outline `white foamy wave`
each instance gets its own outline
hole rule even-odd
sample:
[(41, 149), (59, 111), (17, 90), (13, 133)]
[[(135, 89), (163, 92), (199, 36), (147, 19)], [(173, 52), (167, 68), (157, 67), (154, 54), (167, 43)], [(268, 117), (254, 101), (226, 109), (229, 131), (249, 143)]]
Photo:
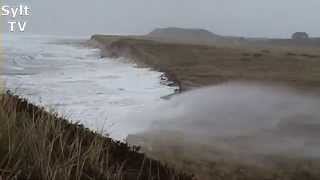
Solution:
[(52, 108), (74, 121), (79, 121), (86, 126), (95, 130), (101, 130), (103, 129), (113, 137), (119, 139), (125, 138), (127, 134), (138, 132), (147, 127), (149, 122), (145, 122), (140, 124), (130, 121), (130, 114), (139, 112), (143, 113), (144, 108), (160, 101), (164, 101), (160, 97), (171, 94), (175, 91), (176, 87), (169, 87), (161, 84), (160, 79), (161, 73), (144, 68), (136, 68), (134, 64), (125, 63), (120, 59), (116, 59), (100, 58), (99, 50), (73, 45), (70, 43), (66, 44), (54, 42), (67, 41), (62, 38), (31, 36), (5, 36), (3, 40), (6, 64), (2, 76), (5, 78), (7, 87), (17, 93), (26, 97), (35, 103), (43, 105), (48, 108)]

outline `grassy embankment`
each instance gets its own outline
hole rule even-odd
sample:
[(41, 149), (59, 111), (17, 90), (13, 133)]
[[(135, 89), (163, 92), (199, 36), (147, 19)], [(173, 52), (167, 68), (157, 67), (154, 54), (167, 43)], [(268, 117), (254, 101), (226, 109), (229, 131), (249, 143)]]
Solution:
[(126, 144), (121, 142), (116, 142), (111, 139), (91, 131), (78, 124), (73, 124), (53, 113), (46, 112), (44, 109), (33, 105), (22, 99), (10, 94), (0, 95), (0, 179), (43, 179), (51, 180), (55, 179), (59, 180), (66, 179), (103, 179), (114, 180), (118, 179), (165, 180), (175, 180), (192, 179), (190, 176), (176, 171), (157, 161), (148, 158), (143, 154), (139, 153), (137, 147), (130, 147)]
[[(280, 47), (262, 46), (258, 47), (248, 46), (231, 46), (183, 44), (153, 41), (149, 39), (140, 39), (143, 37), (126, 37), (97, 35), (92, 37), (93, 43), (103, 50), (103, 56), (114, 57), (127, 57), (142, 65), (146, 65), (155, 69), (169, 73), (169, 78), (177, 82), (183, 90), (220, 83), (232, 80), (249, 80), (269, 82), (282, 83), (298, 88), (319, 88), (320, 84), (320, 53), (316, 47), (306, 48)], [(196, 142), (186, 141), (184, 136), (173, 132), (158, 133), (160, 134), (145, 134), (130, 136), (132, 142), (140, 142), (144, 145), (143, 150), (151, 156), (165, 161), (177, 167), (196, 174), (199, 179), (206, 180), (216, 179), (267, 180), (313, 180), (320, 179), (320, 165), (318, 160), (314, 160), (293, 157), (261, 156), (252, 159), (243, 157), (247, 161), (260, 161), (263, 163), (247, 162), (237, 159), (229, 160), (232, 155), (225, 152), (221, 152), (214, 149), (214, 144), (209, 145)], [(264, 164), (266, 161), (270, 165)]]
[(134, 60), (138, 63), (152, 67), (157, 70), (163, 71), (168, 73), (170, 79), (175, 81), (181, 85), (182, 90), (198, 87), (210, 85), (232, 80), (250, 80), (270, 82), (279, 82), (298, 87), (320, 87), (320, 52), (318, 47), (308, 48), (278, 47), (274, 48), (270, 46), (261, 47), (241, 46), (197, 45), (162, 42), (141, 38), (143, 37), (128, 37), (96, 35), (91, 37), (103, 51), (102, 55), (112, 57), (124, 56)]

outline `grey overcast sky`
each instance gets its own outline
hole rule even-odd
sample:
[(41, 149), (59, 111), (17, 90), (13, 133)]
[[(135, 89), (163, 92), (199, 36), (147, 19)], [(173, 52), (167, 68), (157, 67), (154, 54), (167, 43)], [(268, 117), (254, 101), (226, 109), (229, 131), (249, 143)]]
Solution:
[(157, 27), (166, 27), (203, 28), (207, 29), (218, 34), (227, 35), (258, 37), (289, 37), (294, 31), (306, 31), (312, 36), (320, 36), (320, 0), (3, 0), (2, 4), (12, 4), (19, 2), (30, 5), (32, 9), (32, 17), (27, 18), (30, 22), (27, 31), (37, 34), (87, 35), (96, 33), (113, 34), (143, 34)]

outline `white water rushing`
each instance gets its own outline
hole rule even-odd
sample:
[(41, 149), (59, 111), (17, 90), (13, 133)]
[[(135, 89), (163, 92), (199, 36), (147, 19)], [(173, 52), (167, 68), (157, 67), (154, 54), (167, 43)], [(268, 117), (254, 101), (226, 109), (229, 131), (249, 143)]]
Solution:
[(27, 98), (32, 102), (39, 104), (54, 110), (72, 120), (77, 121), (94, 130), (103, 131), (112, 137), (120, 140), (125, 138), (128, 134), (135, 133), (142, 131), (148, 126), (150, 122), (132, 122), (130, 116), (133, 113), (143, 113), (145, 107), (164, 101), (161, 97), (172, 94), (176, 88), (162, 84), (160, 79), (161, 73), (145, 68), (138, 68), (132, 63), (125, 62), (121, 59), (100, 58), (98, 49), (92, 49), (79, 45), (80, 40), (76, 39), (68, 39), (51, 37), (31, 36), (21, 36), (5, 35), (3, 41), (5, 61), (4, 73), (1, 74), (5, 78), (7, 88)]

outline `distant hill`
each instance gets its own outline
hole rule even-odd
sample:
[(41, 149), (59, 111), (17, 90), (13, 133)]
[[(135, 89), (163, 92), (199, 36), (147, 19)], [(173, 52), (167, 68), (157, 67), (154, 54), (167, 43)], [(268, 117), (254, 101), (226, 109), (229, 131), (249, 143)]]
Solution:
[(219, 35), (204, 29), (189, 29), (174, 27), (169, 27), (167, 28), (158, 28), (147, 34), (143, 38), (165, 42), (183, 43), (190, 44), (215, 45), (234, 45), (257, 46), (272, 46), (305, 47), (320, 47), (320, 38), (286, 39), (264, 38), (250, 38), (231, 36), (225, 36)]
[(201, 29), (187, 29), (174, 27), (170, 27), (168, 28), (158, 28), (147, 34), (147, 37), (152, 38), (154, 38), (166, 41), (184, 42), (205, 43), (211, 43), (219, 41), (223, 39), (224, 39), (224, 37), (213, 33), (207, 30)]

